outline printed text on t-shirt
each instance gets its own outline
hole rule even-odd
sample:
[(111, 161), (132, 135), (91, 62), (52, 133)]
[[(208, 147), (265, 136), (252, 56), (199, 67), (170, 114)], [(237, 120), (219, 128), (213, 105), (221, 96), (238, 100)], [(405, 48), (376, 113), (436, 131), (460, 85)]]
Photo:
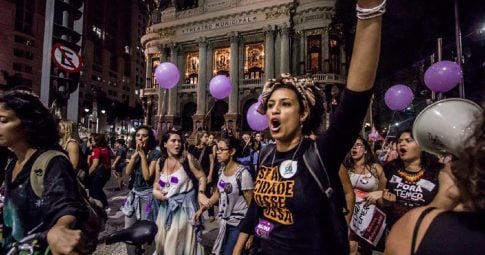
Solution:
[(261, 166), (260, 170), (257, 177), (254, 192), (254, 199), (257, 204), (264, 209), (263, 213), (265, 217), (284, 225), (289, 225), (293, 224), (293, 215), (287, 207), (286, 202), (286, 197), (293, 197), (294, 187), (294, 180), (288, 180), (282, 181), (280, 176), (278, 174), (277, 166), (273, 167)]

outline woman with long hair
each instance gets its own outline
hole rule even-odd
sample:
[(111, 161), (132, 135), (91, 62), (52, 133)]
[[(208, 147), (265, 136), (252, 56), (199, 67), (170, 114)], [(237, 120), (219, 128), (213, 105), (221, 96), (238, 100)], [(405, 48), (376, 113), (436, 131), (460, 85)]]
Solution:
[[(59, 131), (61, 139), (60, 143), (62, 148), (66, 151), (72, 164), (74, 169), (77, 171), (81, 160), (80, 155), (81, 157), (80, 142), (81, 140), (78, 133), (77, 126), (73, 121), (65, 120), (61, 120), (59, 125), (60, 127)], [(85, 170), (87, 169), (82, 169)]]
[[(353, 51), (346, 88), (343, 93), (341, 102), (335, 112), (330, 127), (314, 141), (304, 137), (317, 130), (322, 122), (323, 104), (323, 89), (312, 79), (297, 79), (285, 73), (280, 79), (271, 79), (264, 85), (259, 112), (267, 115), (270, 132), (275, 141), (275, 146), (266, 146), (265, 157), (261, 156), (260, 165), (257, 171), (253, 198), (241, 227), (241, 231), (233, 254), (242, 254), (250, 235), (256, 235), (260, 254), (339, 254), (348, 253), (348, 243), (345, 219), (341, 208), (332, 211), (330, 206), (335, 204), (328, 199), (328, 193), (324, 193), (312, 174), (317, 171), (322, 172), (324, 165), (333, 189), (342, 190), (338, 173), (340, 164), (354, 143), (362, 125), (371, 97), (380, 50), (381, 15), (384, 11), (385, 3), (380, 0), (358, 0), (359, 14)], [(307, 164), (306, 155), (319, 162), (320, 169), (309, 169), (314, 162)], [(338, 234), (332, 227), (338, 228)], [(374, 11), (374, 15), (367, 15)]]
[[(350, 181), (353, 187), (357, 203), (365, 202), (375, 204), (382, 196), (381, 194), (385, 187), (387, 181), (382, 166), (376, 162), (377, 160), (368, 142), (364, 138), (359, 136), (356, 140), (352, 148), (346, 157), (341, 167), (343, 167), (349, 175)], [(366, 241), (359, 238), (356, 234), (351, 231), (349, 236), (350, 242), (350, 248), (351, 254), (372, 254), (372, 247)]]
[(59, 143), (58, 123), (50, 112), (41, 102), (37, 96), (25, 91), (10, 91), (0, 96), (0, 146), (8, 147), (14, 154), (12, 159), (5, 170), (5, 196), (3, 210), (3, 245), (0, 249), (0, 254), (7, 254), (7, 249), (12, 243), (20, 240), (30, 234), (29, 232), (40, 233), (45, 232), (45, 240), (39, 240), (40, 246), (46, 240), (52, 254), (69, 254), (75, 251), (81, 242), (81, 230), (76, 230), (81, 220), (87, 217), (87, 210), (79, 194), (76, 178), (72, 165), (66, 157), (60, 156), (53, 157), (43, 173), (37, 169), (35, 174), (43, 174), (44, 189), (40, 198), (33, 190), (31, 179), (34, 162), (48, 150), (61, 150)]
[[(206, 131), (198, 131), (196, 139), (196, 144), (188, 147), (188, 152), (197, 159), (201, 166), (207, 179), (207, 187), (205, 195), (208, 197), (212, 196), (211, 190), (213, 186), (213, 179), (216, 174), (214, 173), (215, 165), (215, 154), (213, 154), (213, 146), (209, 146), (208, 141), (209, 143), (209, 133)], [(214, 214), (214, 210), (215, 209), (211, 208), (208, 210), (209, 218), (211, 222), (215, 220)]]
[(474, 129), (474, 134), (463, 142), (463, 146), (452, 163), (450, 174), (455, 184), (447, 190), (453, 194), (447, 194), (454, 199), (454, 205), (448, 209), (438, 209), (432, 206), (425, 206), (414, 209), (405, 214), (393, 227), (387, 240), (385, 254), (394, 255), (407, 254), (416, 255), (439, 254), (461, 254), (474, 255), (483, 254), (483, 245), (485, 241), (485, 185), (485, 141), (485, 111), (470, 128)]
[(428, 152), (422, 151), (420, 147), (413, 138), (411, 130), (403, 130), (398, 135), (397, 146), (399, 157), (385, 165), (385, 171), (388, 177), (386, 188), (382, 195), (383, 205), (386, 207), (388, 226), (392, 227), (396, 221), (412, 208), (429, 204), (435, 197), (438, 191), (438, 175), (440, 170), (444, 168), (443, 164), (439, 163), (438, 158)]
[(153, 196), (160, 201), (160, 205), (156, 221), (158, 228), (158, 232), (155, 238), (156, 250), (156, 254), (175, 254), (198, 255), (204, 254), (204, 249), (201, 243), (202, 226), (200, 221), (193, 221), (195, 214), (199, 208), (198, 199), (201, 204), (207, 204), (209, 199), (205, 196), (206, 182), (206, 177), (198, 161), (191, 154), (184, 151), (182, 136), (180, 132), (174, 130), (170, 130), (163, 134), (160, 144), (162, 155), (156, 164), (155, 177), (153, 185)]
[(89, 190), (92, 197), (101, 201), (105, 209), (108, 209), (108, 204), (107, 197), (103, 189), (109, 179), (111, 175), (111, 167), (110, 148), (108, 147), (106, 138), (104, 134), (92, 134), (92, 147), (93, 145), (92, 154), (90, 160), (89, 169), (87, 179), (87, 186)]
[(251, 200), (254, 187), (254, 181), (247, 167), (239, 164), (235, 159), (239, 142), (233, 137), (221, 138), (217, 146), (217, 160), (221, 165), (219, 172), (219, 178), (217, 182), (217, 188), (210, 198), (208, 203), (200, 208), (195, 217), (195, 221), (199, 219), (204, 211), (211, 207), (219, 201), (219, 208), (218, 217), (220, 218), (219, 225), (219, 233), (212, 249), (212, 254), (218, 254), (228, 255), (232, 254), (234, 246), (235, 245), (240, 231), (238, 227), (240, 223), (244, 218)]
[[(136, 221), (145, 220), (155, 221), (158, 210), (158, 203), (153, 196), (152, 191), (155, 174), (156, 162), (160, 157), (160, 153), (156, 148), (156, 140), (153, 132), (150, 127), (142, 125), (137, 128), (131, 140), (131, 147), (133, 150), (128, 163), (125, 169), (126, 175), (130, 176), (129, 188), (131, 189), (123, 206), (122, 211), (125, 215), (125, 228), (132, 226)], [(135, 247), (132, 245), (127, 245), (128, 254), (131, 255), (135, 254)], [(154, 246), (145, 246), (145, 254), (153, 254)]]

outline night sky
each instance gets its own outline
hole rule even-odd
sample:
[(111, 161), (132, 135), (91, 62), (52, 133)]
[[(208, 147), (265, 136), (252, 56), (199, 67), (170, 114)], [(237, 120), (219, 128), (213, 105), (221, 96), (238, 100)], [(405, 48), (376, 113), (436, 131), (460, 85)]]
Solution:
[[(410, 112), (396, 113), (393, 121), (410, 118), (418, 113), (425, 105), (424, 100), (430, 97), (430, 92), (426, 87), (423, 81), (424, 73), (431, 63), (430, 56), (437, 51), (437, 38), (443, 38), (443, 53), (442, 60), (453, 60), (456, 55), (455, 30), (454, 0), (388, 0), (386, 13), (383, 19), (383, 31), (381, 56), (376, 85), (376, 103), (374, 107), (374, 115), (377, 125), (387, 126), (390, 121), (393, 112), (388, 109), (383, 100), (384, 93), (391, 86), (397, 84), (409, 85), (415, 94), (414, 109)], [(467, 0), (459, 2), (460, 25), (462, 34), (463, 53), (465, 61), (464, 67), (465, 93), (467, 98), (478, 102), (483, 99), (483, 92), (485, 88), (485, 30), (479, 35), (478, 30), (485, 26), (485, 2), (481, 0)], [(355, 1), (347, 0), (337, 0), (335, 22), (344, 24), (347, 45), (351, 45), (353, 24), (355, 24)], [(458, 97), (458, 89), (455, 89), (444, 95), (448, 97)]]

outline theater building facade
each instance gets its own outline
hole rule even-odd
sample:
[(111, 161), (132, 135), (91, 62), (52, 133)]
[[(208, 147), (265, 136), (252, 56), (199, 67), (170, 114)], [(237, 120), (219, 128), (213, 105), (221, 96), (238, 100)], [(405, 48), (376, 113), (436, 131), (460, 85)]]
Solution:
[[(341, 36), (330, 26), (334, 10), (334, 1), (314, 0), (291, 1), (287, 0), (200, 0), (189, 6), (171, 6), (153, 11), (151, 18), (151, 24), (140, 40), (145, 49), (147, 82), (140, 94), (145, 106), (146, 114), (145, 123), (163, 130), (176, 126), (186, 132), (205, 129), (215, 133), (219, 132), (224, 124), (234, 130), (250, 131), (246, 118), (247, 109), (257, 101), (265, 81), (270, 78), (277, 78), (280, 73), (290, 73), (295, 76), (312, 78), (326, 85), (326, 89), (328, 105), (326, 115), (331, 112), (332, 102), (340, 89), (345, 85), (346, 69), (346, 58)], [(179, 68), (181, 77), (179, 84), (170, 90), (160, 88), (156, 82), (153, 72), (159, 63), (167, 61), (173, 63)], [(228, 98), (221, 100), (212, 97), (209, 91), (209, 82), (214, 75), (226, 74), (232, 82), (232, 91)]]

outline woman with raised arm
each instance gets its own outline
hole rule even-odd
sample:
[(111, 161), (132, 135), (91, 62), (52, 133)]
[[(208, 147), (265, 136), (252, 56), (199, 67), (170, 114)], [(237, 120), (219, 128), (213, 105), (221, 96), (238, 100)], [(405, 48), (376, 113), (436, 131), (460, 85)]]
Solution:
[[(317, 151), (321, 158), (333, 186), (342, 189), (338, 173), (340, 164), (354, 143), (361, 128), (371, 98), (380, 51), (381, 17), (385, 9), (385, 3), (381, 0), (358, 0), (358, 20), (356, 28), (356, 35), (348, 78), (348, 83), (328, 130), (316, 138), (315, 144), (304, 136), (316, 131), (322, 121), (323, 105), (323, 91), (311, 80), (298, 80), (285, 74), (279, 80), (271, 79), (264, 85), (260, 111), (268, 117), (270, 132), (277, 145), (266, 148), (272, 149), (268, 157), (261, 156), (261, 164), (256, 175), (256, 180), (253, 198), (244, 221), (233, 254), (241, 254), (250, 235), (256, 235), (260, 254), (341, 254), (348, 253), (348, 242), (345, 219), (340, 207), (335, 214), (339, 222), (328, 221), (330, 213), (328, 200), (321, 190), (304, 161), (303, 156), (310, 148), (313, 154), (311, 158), (317, 158)], [(333, 231), (332, 224), (339, 224), (340, 235)]]
[(219, 208), (218, 217), (220, 218), (219, 225), (219, 233), (212, 249), (212, 254), (222, 255), (231, 255), (240, 231), (238, 226), (245, 215), (252, 197), (252, 193), (254, 186), (254, 181), (247, 167), (239, 164), (235, 159), (239, 145), (238, 140), (232, 137), (220, 139), (217, 145), (217, 160), (221, 165), (218, 176), (217, 188), (209, 200), (208, 204), (201, 207), (195, 216), (195, 220), (199, 219), (204, 211), (211, 207), (219, 201)]
[(193, 221), (195, 214), (199, 208), (199, 204), (208, 205), (208, 199), (205, 195), (206, 183), (206, 177), (197, 159), (183, 149), (183, 142), (181, 133), (174, 130), (170, 130), (163, 135), (160, 144), (162, 155), (156, 164), (155, 179), (152, 190), (154, 197), (160, 201), (160, 206), (156, 222), (158, 227), (158, 232), (155, 238), (156, 250), (156, 254), (173, 254), (200, 255), (204, 254), (204, 249), (201, 243), (202, 226), (200, 221)]
[[(125, 170), (127, 175), (130, 176), (130, 183), (131, 191), (128, 193), (126, 201), (121, 210), (125, 215), (125, 228), (129, 227), (139, 220), (146, 220), (155, 221), (158, 211), (157, 202), (154, 198), (152, 193), (153, 183), (155, 174), (156, 163), (160, 156), (160, 152), (156, 148), (156, 140), (153, 132), (151, 128), (147, 126), (139, 126), (135, 131), (134, 136), (131, 141), (131, 148), (134, 149)], [(131, 245), (127, 245), (128, 255), (133, 255), (135, 251), (135, 247)], [(145, 247), (145, 254), (152, 254), (155, 248), (154, 247)]]

